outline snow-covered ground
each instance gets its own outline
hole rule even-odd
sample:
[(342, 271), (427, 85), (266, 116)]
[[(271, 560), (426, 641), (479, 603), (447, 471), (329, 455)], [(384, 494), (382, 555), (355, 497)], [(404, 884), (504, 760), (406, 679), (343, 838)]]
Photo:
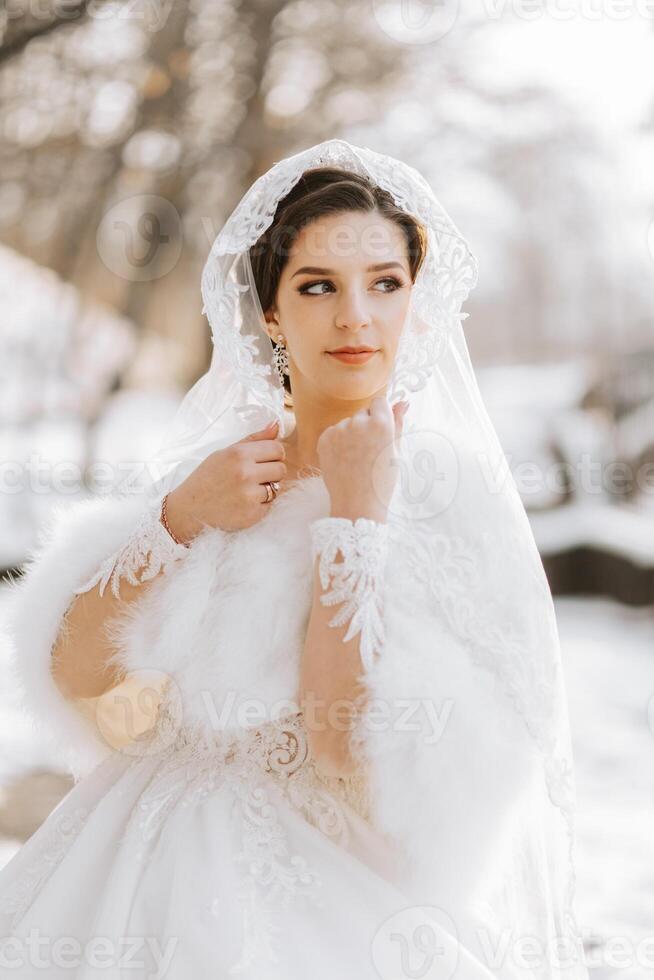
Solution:
[[(577, 832), (577, 917), (598, 967), (592, 970), (593, 980), (644, 980), (653, 973), (637, 950), (638, 943), (654, 934), (654, 609), (630, 609), (604, 599), (563, 597), (555, 600), (567, 683), (576, 767), (578, 803)], [(37, 743), (29, 726), (17, 711), (2, 671), (6, 662), (6, 650), (0, 642), (0, 737), (4, 752), (0, 761), (0, 818), (2, 814), (2, 785), (34, 767), (56, 769), (56, 762), (46, 745)], [(630, 969), (612, 967), (607, 943), (620, 944), (621, 950), (632, 948)], [(9, 859), (19, 845), (17, 837), (0, 840), (0, 865)], [(13, 821), (0, 819), (0, 828)], [(2, 592), (0, 588), (0, 620), (2, 613)], [(648, 955), (654, 959), (654, 942)], [(621, 953), (623, 963), (630, 955)]]
[[(624, 937), (623, 949), (634, 953), (615, 955), (615, 962), (633, 960), (632, 967), (594, 972), (593, 977), (615, 976), (624, 979), (652, 977), (654, 969), (654, 609), (631, 609), (603, 599), (558, 597), (556, 605), (568, 691), (577, 781), (577, 909), (580, 926), (600, 939), (604, 946), (612, 940), (617, 951), (620, 937)], [(649, 949), (637, 946), (649, 938)]]

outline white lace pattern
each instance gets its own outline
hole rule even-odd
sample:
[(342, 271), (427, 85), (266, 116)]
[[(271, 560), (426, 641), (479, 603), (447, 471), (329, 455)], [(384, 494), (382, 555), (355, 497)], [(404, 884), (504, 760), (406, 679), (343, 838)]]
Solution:
[[(112, 592), (119, 599), (119, 584), (122, 576), (134, 585), (153, 578), (169, 563), (181, 559), (189, 553), (188, 546), (176, 543), (160, 521), (161, 500), (149, 507), (142, 516), (137, 527), (126, 543), (103, 562), (98, 571), (83, 585), (74, 590), (76, 595), (86, 592), (99, 583), (101, 597), (110, 579)], [(137, 574), (140, 568), (144, 569), (138, 579)]]
[[(173, 713), (163, 704), (154, 735), (165, 747), (154, 777), (143, 794), (124, 838), (134, 844), (133, 858), (147, 864), (151, 843), (155, 841), (168, 816), (177, 806), (190, 807), (226, 782), (232, 791), (235, 834), (234, 859), (239, 873), (238, 900), (242, 911), (243, 943), (239, 959), (230, 969), (230, 975), (237, 975), (254, 966), (262, 968), (278, 962), (276, 947), (279, 937), (269, 911), (287, 908), (291, 902), (305, 901), (320, 907), (321, 878), (301, 855), (291, 853), (279, 810), (278, 793), (320, 831), (344, 847), (349, 841), (348, 807), (366, 820), (370, 814), (370, 796), (366, 775), (360, 768), (345, 777), (326, 776), (316, 765), (310, 752), (302, 711), (263, 724), (259, 728), (220, 733), (211, 739), (178, 727)], [(133, 766), (146, 765), (149, 753), (134, 760)], [(207, 909), (212, 915), (220, 914), (216, 899)]]
[[(350, 623), (343, 639), (345, 643), (360, 632), (360, 656), (365, 670), (372, 666), (374, 657), (381, 652), (384, 641), (384, 625), (382, 615), (382, 590), (388, 550), (388, 524), (361, 517), (355, 520), (331, 516), (314, 520), (311, 525), (312, 556), (319, 559), (319, 574), (322, 588), (327, 589), (331, 584), (331, 590), (323, 592), (320, 599), (322, 605), (343, 604), (328, 624), (335, 627)], [(339, 562), (335, 558), (340, 551), (343, 560)]]

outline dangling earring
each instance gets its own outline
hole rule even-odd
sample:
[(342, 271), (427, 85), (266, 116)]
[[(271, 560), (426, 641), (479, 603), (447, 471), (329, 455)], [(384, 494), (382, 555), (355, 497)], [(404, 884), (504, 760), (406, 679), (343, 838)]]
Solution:
[(288, 352), (286, 348), (283, 344), (283, 336), (280, 332), (277, 336), (277, 345), (274, 349), (273, 354), (273, 361), (282, 385), (284, 384), (284, 376), (289, 374), (289, 369)]

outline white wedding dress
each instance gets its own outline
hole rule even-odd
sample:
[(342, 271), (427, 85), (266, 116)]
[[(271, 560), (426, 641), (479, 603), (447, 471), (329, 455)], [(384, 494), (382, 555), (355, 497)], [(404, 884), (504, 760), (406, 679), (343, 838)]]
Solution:
[[(186, 395), (154, 461), (152, 493), (174, 488), (206, 457), (284, 417), (284, 400), (249, 255), (307, 167), (336, 166), (363, 176), (421, 222), (427, 243), (387, 389), (388, 402), (410, 401), (393, 458), (399, 473), (384, 544), (374, 527), (329, 525), (330, 499), (321, 477), (302, 479), (275, 499), (260, 523), (235, 533), (207, 527), (187, 549), (174, 543), (144, 509), (142, 494), (93, 499), (56, 514), (16, 587), (8, 616), (17, 685), (26, 707), (75, 777), (76, 785), (0, 874), (0, 975), (25, 978), (165, 977), (171, 980), (491, 980), (589, 980), (574, 910), (574, 773), (563, 669), (552, 597), (520, 495), (478, 389), (462, 327), (462, 305), (477, 281), (477, 260), (422, 175), (405, 162), (335, 138), (279, 161), (253, 183), (214, 240), (200, 286), (214, 344), (210, 368)], [(130, 676), (163, 680), (164, 701), (153, 730), (128, 750), (109, 738), (103, 713), (84, 714), (61, 696), (50, 673), (52, 648), (71, 600), (96, 575), (106, 584), (116, 555), (149, 531), (160, 536), (155, 550), (165, 569), (115, 623), (116, 663)], [(315, 533), (322, 529), (326, 597), (334, 594), (360, 636), (361, 676), (372, 706), (351, 739), (360, 768), (345, 780), (324, 779), (310, 758), (297, 703), (301, 660), (313, 598)], [(340, 541), (351, 578), (344, 582), (331, 550)], [(135, 545), (131, 558), (138, 568), (144, 555)], [(239, 709), (261, 707), (255, 719)]]
[[(264, 978), (379, 977), (373, 966), (376, 935), (378, 964), (384, 963), (384, 921), (409, 904), (397, 881), (393, 850), (366, 822), (360, 779), (349, 779), (341, 786), (325, 785), (309, 759), (300, 717), (292, 715), (288, 721), (243, 738), (229, 760), (218, 744), (202, 751), (191, 743), (167, 749), (162, 758), (109, 758), (76, 785), (0, 875), (3, 933), (26, 940), (34, 927), (42, 937), (73, 937), (81, 953), (91, 937), (107, 937), (94, 954), (98, 963), (121, 962), (126, 976), (163, 976), (175, 978), (218, 978), (236, 976)], [(107, 974), (80, 957), (77, 971), (48, 962), (47, 977), (94, 977)], [(25, 970), (12, 970), (11, 976), (34, 977), (44, 974), (29, 963)], [(74, 962), (71, 950), (61, 962)], [(143, 973), (133, 971), (141, 961)]]
[[(0, 874), (0, 915), (3, 967), (12, 978), (166, 977), (175, 980), (224, 980), (233, 976), (263, 980), (395, 980), (402, 977), (449, 977), (484, 980), (496, 975), (449, 933), (439, 908), (423, 907), (412, 892), (397, 841), (373, 826), (368, 774), (360, 769), (347, 778), (325, 777), (310, 758), (301, 712), (296, 711), (258, 725), (213, 732), (176, 724), (173, 710), (165, 705), (136, 753), (113, 751), (92, 765)], [(295, 693), (299, 653), (311, 602), (310, 522), (328, 513), (325, 483), (317, 476), (300, 482), (277, 498), (263, 521), (241, 532), (206, 531), (196, 539), (186, 558), (169, 566), (137, 609), (123, 636), (123, 665), (161, 667), (174, 678), (187, 719), (199, 718), (196, 694), (221, 695), (221, 687), (270, 703)], [(69, 512), (67, 529), (52, 538), (26, 577), (33, 616), (25, 615), (24, 630), (50, 606), (50, 627), (40, 624), (18, 653), (34, 658), (22, 681), (71, 752), (96, 736), (54, 689), (38, 692), (36, 673), (44, 684), (50, 633), (73, 590), (134, 527), (137, 504), (97, 501)]]

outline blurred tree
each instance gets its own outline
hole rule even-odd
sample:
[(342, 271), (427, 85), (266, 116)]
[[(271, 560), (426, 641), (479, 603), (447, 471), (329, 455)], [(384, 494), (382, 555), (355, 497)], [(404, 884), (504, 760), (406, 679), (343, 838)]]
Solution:
[(59, 28), (65, 22), (78, 21), (86, 17), (89, 0), (70, 0), (65, 6), (56, 0), (42, 0), (38, 5), (18, 1), (3, 7), (0, 17), (0, 34), (1, 40), (0, 61), (4, 61), (20, 53), (29, 41)]
[[(339, 134), (406, 159), (424, 172), (480, 258), (480, 285), (471, 298), (468, 340), (483, 360), (533, 360), (628, 343), (647, 320), (642, 238), (626, 220), (624, 162), (594, 120), (552, 80), (526, 81), (505, 60), (487, 57), (497, 40), (512, 35), (517, 43), (539, 24), (513, 24), (458, 5), (455, 22), (430, 36), (434, 21), (412, 24), (408, 4), (294, 0), (96, 0), (87, 3), (15, 0), (0, 27), (0, 171), (0, 238), (14, 249), (53, 269), (89, 299), (107, 304), (139, 324), (142, 344), (126, 381), (138, 385), (156, 369), (162, 380), (187, 386), (206, 368), (210, 334), (200, 311), (199, 273), (214, 236), (247, 186), (277, 159), (320, 140)], [(631, 292), (621, 292), (629, 274)]]
[[(169, 371), (185, 385), (204, 370), (208, 354), (208, 330), (200, 314), (199, 271), (215, 234), (249, 183), (295, 145), (323, 140), (358, 118), (372, 118), (397, 84), (412, 50), (399, 48), (382, 31), (372, 30), (368, 10), (355, 10), (343, 0), (314, 5), (284, 0), (197, 0), (175, 5), (169, 0), (160, 5), (111, 2), (81, 5), (67, 17), (56, 16), (65, 7), (52, 3), (36, 21), (26, 4), (15, 3), (0, 46), (1, 125), (4, 138), (0, 161), (4, 177), (0, 197), (0, 233), (7, 244), (52, 269), (86, 295), (114, 307), (138, 323), (143, 331), (142, 358), (147, 358), (160, 335), (169, 338)], [(142, 371), (138, 357), (132, 371)]]

